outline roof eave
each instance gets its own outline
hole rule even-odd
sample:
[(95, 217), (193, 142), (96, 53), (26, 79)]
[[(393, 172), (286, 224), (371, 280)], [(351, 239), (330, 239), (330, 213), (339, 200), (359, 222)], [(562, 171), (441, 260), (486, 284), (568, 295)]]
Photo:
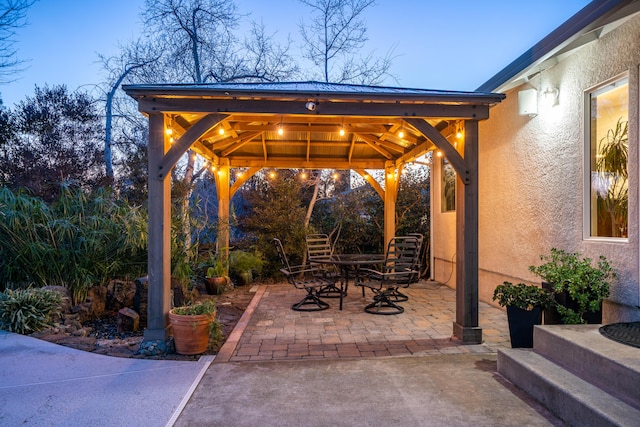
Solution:
[(593, 1), (586, 6), (499, 72), (476, 89), (480, 92), (501, 92), (510, 88), (509, 84), (517, 76), (525, 74), (526, 70), (532, 69), (560, 54), (565, 53), (570, 46), (574, 49), (598, 37), (590, 37), (589, 33), (610, 23), (640, 11), (640, 0), (606, 0), (604, 1)]
[(504, 98), (503, 94), (495, 93), (444, 91), (423, 91), (423, 93), (375, 92), (356, 92), (283, 90), (262, 90), (257, 83), (256, 88), (252, 90), (237, 90), (226, 88), (218, 88), (205, 85), (124, 85), (123, 90), (130, 96), (134, 98), (149, 97), (231, 97), (240, 98), (244, 97), (274, 99), (289, 98), (313, 100), (382, 101), (435, 103), (439, 102), (473, 104), (493, 104), (501, 102)]

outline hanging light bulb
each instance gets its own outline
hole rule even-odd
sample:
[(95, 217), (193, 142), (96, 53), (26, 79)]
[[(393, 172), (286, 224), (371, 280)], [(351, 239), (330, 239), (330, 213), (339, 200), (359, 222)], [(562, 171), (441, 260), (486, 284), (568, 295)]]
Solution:
[(345, 131), (344, 128), (341, 128), (339, 132), (340, 136), (344, 136), (345, 135)]
[(303, 170), (301, 173), (300, 177), (302, 180), (306, 180), (307, 179), (307, 175), (306, 171)]
[(443, 155), (441, 151), (437, 151), (437, 157), (442, 157), (442, 155)]
[(168, 127), (165, 131), (166, 135), (171, 136), (173, 133), (173, 129), (169, 127), (169, 129)]
[(403, 130), (401, 129), (398, 134), (399, 139), (400, 138), (404, 138), (404, 134), (405, 135)]
[(219, 128), (219, 133), (220, 135), (224, 135), (225, 131), (226, 130), (222, 127)]
[(332, 177), (334, 180), (338, 180), (339, 179), (339, 175), (338, 173), (334, 173), (333, 172)]
[(284, 132), (282, 122), (282, 118), (281, 116), (281, 120), (277, 131), (278, 135), (283, 135)]
[(271, 179), (275, 179), (276, 177), (276, 173), (273, 171), (272, 170), (269, 174), (269, 176)]

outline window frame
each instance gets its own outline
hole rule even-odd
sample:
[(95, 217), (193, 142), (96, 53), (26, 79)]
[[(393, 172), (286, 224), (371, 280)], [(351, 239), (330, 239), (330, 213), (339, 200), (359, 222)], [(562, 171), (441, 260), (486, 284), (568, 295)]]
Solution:
[[(597, 211), (592, 211), (592, 147), (591, 134), (592, 120), (591, 99), (594, 94), (605, 93), (607, 88), (610, 90), (623, 85), (627, 85), (628, 97), (628, 102), (631, 103), (631, 97), (629, 76), (629, 72), (626, 71), (607, 80), (589, 88), (584, 91), (583, 102), (583, 123), (584, 127), (583, 144), (583, 231), (583, 240), (598, 241), (617, 243), (624, 243), (628, 242), (628, 238), (629, 218), (627, 218), (627, 237), (599, 236), (592, 234), (592, 215), (597, 214)], [(630, 119), (630, 108), (627, 108), (627, 123)], [(629, 200), (627, 200), (627, 213), (629, 209)], [(629, 169), (629, 163), (627, 163), (627, 172)]]

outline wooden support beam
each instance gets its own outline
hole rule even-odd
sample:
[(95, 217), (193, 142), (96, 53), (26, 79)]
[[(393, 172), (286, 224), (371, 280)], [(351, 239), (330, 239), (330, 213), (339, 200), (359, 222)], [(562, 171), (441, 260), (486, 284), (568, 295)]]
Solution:
[(294, 168), (315, 169), (333, 169), (344, 170), (357, 168), (364, 169), (384, 169), (386, 161), (375, 159), (359, 160), (355, 162), (349, 162), (345, 160), (337, 160), (334, 158), (315, 158), (309, 161), (296, 160), (292, 164), (292, 159), (284, 156), (279, 157), (271, 156), (266, 159), (251, 157), (232, 156), (228, 158), (232, 167), (245, 168), (257, 166), (267, 168), (290, 169)]
[(388, 151), (383, 148), (377, 139), (373, 138), (368, 135), (363, 134), (355, 133), (359, 138), (363, 140), (366, 144), (370, 146), (380, 153), (382, 155), (388, 159), (392, 159), (394, 157)]
[(465, 121), (464, 155), (465, 163), (469, 169), (468, 180), (457, 187), (456, 196), (456, 223), (457, 227), (456, 240), (456, 320), (453, 326), (453, 333), (465, 343), (478, 344), (482, 342), (482, 330), (479, 326), (478, 299), (478, 215), (478, 121)]
[(237, 190), (253, 176), (263, 168), (260, 167), (252, 167), (247, 171), (242, 174), (242, 176), (237, 178), (231, 187), (229, 196), (230, 200), (232, 199)]
[(351, 163), (356, 141), (356, 135), (354, 134), (352, 134), (351, 141), (349, 149), (348, 157), (347, 161), (350, 163)]
[(213, 99), (185, 98), (159, 98), (139, 98), (138, 103), (139, 111), (147, 113), (171, 111), (188, 111), (194, 113), (208, 113), (215, 112), (223, 114), (255, 113), (272, 114), (296, 114), (309, 116), (328, 115), (340, 116), (397, 117), (427, 117), (435, 119), (469, 119), (481, 120), (489, 118), (489, 105), (466, 105), (444, 104), (439, 100), (432, 103), (403, 103), (389, 102), (381, 103), (359, 102), (327, 102), (319, 103), (316, 109), (312, 112), (306, 109), (304, 100)]
[(386, 248), (390, 240), (395, 236), (396, 226), (395, 210), (396, 206), (397, 189), (398, 177), (397, 170), (394, 163), (389, 161), (385, 166), (385, 181), (384, 204), (384, 247)]
[(385, 191), (377, 181), (368, 173), (363, 169), (352, 169), (361, 176), (368, 183), (372, 186), (372, 187), (378, 194), (383, 201), (385, 201)]
[(208, 114), (193, 125), (175, 142), (164, 156), (159, 165), (154, 170), (158, 179), (164, 179), (165, 176), (169, 175), (171, 170), (186, 151), (190, 148), (192, 144), (211, 128), (228, 116), (221, 114)]
[(218, 226), (217, 249), (226, 266), (227, 262), (229, 254), (229, 230), (230, 224), (229, 220), (230, 214), (230, 175), (231, 169), (227, 158), (221, 158), (221, 163), (215, 176), (216, 189), (218, 200)]
[[(148, 284), (147, 327), (144, 332), (144, 342), (159, 341), (163, 343), (168, 337), (168, 313), (170, 309), (171, 247), (171, 208), (170, 204), (171, 196), (171, 180), (169, 175), (148, 180)], [(165, 132), (165, 125), (164, 114), (149, 114), (149, 137), (148, 152), (149, 170), (157, 170), (164, 157), (170, 145)]]
[(469, 167), (465, 164), (465, 160), (456, 149), (445, 137), (441, 135), (439, 131), (429, 124), (426, 120), (409, 118), (404, 120), (421, 133), (442, 151), (456, 171), (458, 175), (466, 185), (469, 181)]
[(258, 136), (262, 134), (261, 132), (253, 132), (247, 135), (244, 135), (236, 140), (234, 142), (230, 147), (221, 152), (220, 156), (225, 157), (237, 150), (246, 144), (250, 142)]

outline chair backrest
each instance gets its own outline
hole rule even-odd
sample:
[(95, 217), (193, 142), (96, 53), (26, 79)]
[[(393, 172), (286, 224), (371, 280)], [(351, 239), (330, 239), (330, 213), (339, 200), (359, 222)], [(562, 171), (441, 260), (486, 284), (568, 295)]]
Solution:
[(283, 268), (282, 270), (286, 270), (285, 274), (288, 278), (291, 272), (291, 268), (282, 244), (280, 240), (278, 238), (274, 238), (273, 243), (275, 247)]
[(306, 240), (307, 254), (309, 260), (311, 261), (315, 258), (329, 257), (332, 253), (332, 250), (329, 237), (325, 234), (311, 234), (306, 236)]
[(418, 263), (421, 244), (420, 238), (413, 236), (396, 236), (389, 241), (385, 262), (385, 272), (390, 272), (401, 273), (394, 276), (398, 284), (408, 284), (415, 280), (418, 273), (416, 269)]

